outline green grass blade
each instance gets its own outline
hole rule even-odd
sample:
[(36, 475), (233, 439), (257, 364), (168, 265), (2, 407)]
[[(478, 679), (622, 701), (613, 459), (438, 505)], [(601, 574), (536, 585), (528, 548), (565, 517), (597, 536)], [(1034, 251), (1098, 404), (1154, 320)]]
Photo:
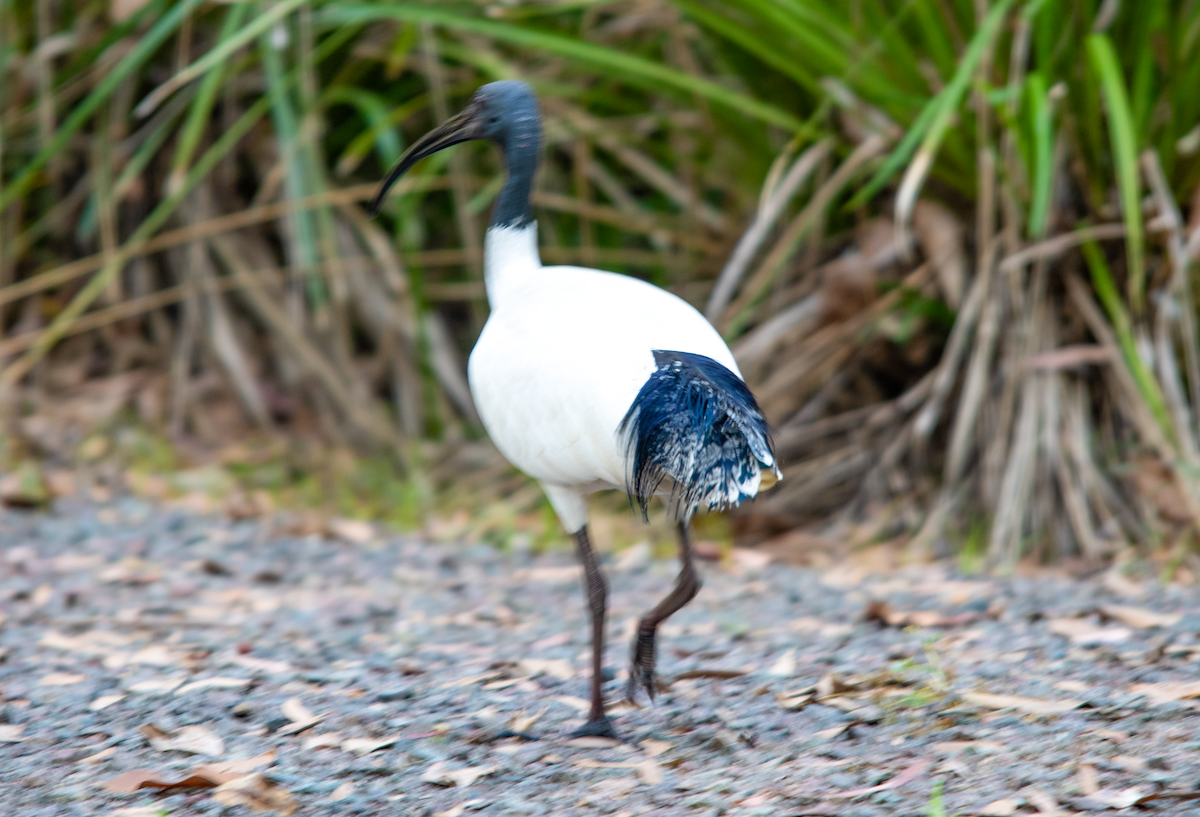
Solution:
[[(193, 102), (179, 139), (168, 180), (168, 190), (180, 183), (190, 164), (208, 123), (224, 74), (225, 63), (221, 62), (205, 75), (197, 95)], [(248, 8), (248, 4), (243, 3), (230, 7), (220, 33), (218, 43), (223, 43), (235, 36)]]
[(887, 158), (866, 185), (857, 192), (845, 206), (846, 211), (856, 209), (869, 201), (889, 182), (896, 172), (910, 160), (928, 129), (937, 112), (939, 98), (935, 97), (927, 103), (899, 144)]
[(219, 44), (195, 62), (185, 68), (142, 100), (134, 110), (136, 116), (146, 116), (169, 95), (182, 86), (220, 65), (236, 51), (267, 31), (307, 0), (281, 0), (268, 10)]
[(1110, 140), (1116, 171), (1122, 211), (1127, 231), (1126, 243), (1128, 258), (1128, 295), (1134, 314), (1140, 314), (1144, 307), (1145, 274), (1143, 225), (1140, 206), (1140, 182), (1137, 164), (1137, 149), (1134, 126), (1124, 80), (1111, 40), (1104, 34), (1090, 34), (1087, 40), (1087, 48), (1091, 63), (1099, 77), (1103, 96), (1107, 109)]
[(868, 183), (847, 205), (847, 209), (857, 208), (878, 193), (900, 167), (908, 162), (919, 144), (922, 151), (935, 155), (955, 111), (960, 104), (986, 48), (990, 45), (1014, 0), (1002, 0), (991, 8), (968, 45), (949, 84), (929, 102), (905, 137)]
[(1082, 250), (1092, 276), (1093, 285), (1111, 321), (1126, 364), (1130, 370), (1140, 394), (1168, 440), (1175, 441), (1176, 437), (1160, 388), (1138, 352), (1130, 317), (1125, 309), (1102, 252), (1095, 242), (1088, 242), (1082, 245)]
[(701, 4), (687, 0), (675, 0), (676, 5), (680, 6), (687, 14), (706, 28), (717, 33), (723, 37), (809, 90), (816, 92), (820, 90), (819, 79), (806, 69), (804, 65), (792, 55), (781, 53), (780, 50), (772, 47), (754, 31), (709, 9)]
[[(269, 109), (269, 99), (264, 97), (244, 113), (206, 152), (187, 175), (179, 189), (160, 202), (134, 232), (126, 243), (126, 248), (135, 249), (151, 237), (173, 214), (186, 197), (261, 119)], [(66, 334), (73, 324), (106, 289), (125, 264), (125, 253), (118, 253), (117, 257), (108, 263), (89, 280), (30, 347), (24, 356), (11, 364), (0, 374), (0, 385), (10, 385), (16, 382)]]
[(914, 5), (914, 13), (930, 55), (943, 76), (949, 75), (953, 69), (956, 61), (954, 51), (941, 16), (941, 10), (934, 8), (935, 4), (927, 0), (918, 0)]
[(1053, 122), (1046, 81), (1042, 74), (1036, 72), (1027, 76), (1026, 97), (1029, 115), (1029, 124), (1032, 137), (1032, 183), (1028, 230), (1029, 238), (1036, 240), (1045, 236), (1052, 191), (1053, 133)]
[(392, 125), (390, 118), (390, 106), (377, 94), (362, 89), (342, 86), (326, 89), (321, 95), (320, 103), (323, 108), (333, 104), (345, 104), (356, 108), (368, 125), (367, 133), (371, 135), (370, 140), (374, 142), (381, 164), (387, 167), (395, 163), (399, 158), (402, 150), (400, 137)]
[(56, 130), (53, 138), (39, 149), (17, 176), (0, 195), (0, 212), (17, 198), (24, 195), (36, 180), (38, 174), (51, 158), (63, 150), (72, 137), (104, 101), (135, 71), (149, 58), (199, 4), (201, 0), (182, 0), (140, 38), (134, 47), (71, 113)]
[(397, 3), (377, 6), (353, 4), (337, 5), (325, 8), (317, 17), (317, 21), (331, 25), (360, 24), (386, 20), (424, 22), (479, 34), (514, 43), (529, 48), (562, 55), (618, 75), (631, 83), (654, 90), (666, 89), (698, 95), (743, 114), (792, 131), (801, 130), (803, 124), (799, 118), (773, 105), (751, 98), (711, 81), (627, 53), (558, 35), (478, 18), (433, 6)]
[[(267, 95), (270, 102), (276, 137), (279, 141), (279, 157), (284, 166), (284, 183), (286, 198), (293, 200), (303, 199), (310, 191), (304, 165), (299, 120), (283, 63), (282, 49), (275, 45), (270, 34), (262, 34), (259, 50), (267, 82)], [(294, 251), (289, 254), (291, 262), (306, 273), (316, 267), (318, 256), (312, 212), (297, 210), (289, 215), (295, 240)], [(310, 275), (307, 280), (311, 283), (316, 277)]]

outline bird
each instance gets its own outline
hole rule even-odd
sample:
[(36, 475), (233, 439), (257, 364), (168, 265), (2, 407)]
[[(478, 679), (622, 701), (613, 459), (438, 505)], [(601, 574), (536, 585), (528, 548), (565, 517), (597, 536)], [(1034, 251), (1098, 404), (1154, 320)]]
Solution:
[(368, 210), (377, 216), (391, 186), (416, 162), (452, 145), (475, 140), (493, 141), (502, 151), (508, 175), (495, 202), (484, 242), (484, 281), (490, 313), (468, 360), (468, 383), (480, 418), (493, 443), (512, 465), (537, 480), (567, 533), (575, 539), (592, 631), (590, 706), (587, 721), (572, 734), (620, 739), (605, 711), (602, 689), (607, 583), (588, 535), (587, 497), (597, 490), (624, 489), (647, 522), (650, 497), (661, 495), (675, 519), (681, 568), (672, 591), (640, 619), (631, 650), (627, 697), (634, 700), (639, 687), (654, 699), (657, 630), (661, 622), (692, 600), (701, 586), (693, 561), (690, 521), (698, 509), (719, 510), (738, 505), (782, 478), (766, 421), (721, 334), (692, 306), (674, 294), (632, 276), (575, 266), (542, 266), (530, 196), (542, 143), (542, 119), (535, 91), (522, 80), (502, 80), (480, 86), (465, 109), (412, 144), (386, 176)]

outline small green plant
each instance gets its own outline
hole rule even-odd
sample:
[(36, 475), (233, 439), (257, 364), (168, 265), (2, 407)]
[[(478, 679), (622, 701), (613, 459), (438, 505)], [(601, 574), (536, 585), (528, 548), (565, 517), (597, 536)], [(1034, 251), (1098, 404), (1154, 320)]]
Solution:
[(982, 572), (985, 566), (988, 525), (986, 520), (980, 518), (970, 525), (959, 549), (958, 558), (959, 568), (965, 575), (974, 575)]
[(944, 668), (934, 638), (925, 638), (922, 645), (923, 661), (910, 657), (897, 662), (889, 668), (889, 672), (911, 688), (909, 693), (895, 700), (892, 705), (897, 710), (922, 708), (939, 702), (945, 698), (950, 689), (950, 677)]
[(944, 804), (943, 798), (944, 780), (939, 780), (933, 787), (930, 795), (930, 799), (926, 811), (927, 817), (949, 817)]

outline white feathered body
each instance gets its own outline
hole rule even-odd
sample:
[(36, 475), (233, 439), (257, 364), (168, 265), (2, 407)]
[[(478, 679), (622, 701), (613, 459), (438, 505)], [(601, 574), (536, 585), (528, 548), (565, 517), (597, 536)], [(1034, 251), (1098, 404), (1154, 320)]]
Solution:
[(587, 520), (581, 497), (597, 489), (625, 487), (628, 476), (628, 450), (619, 438), (618, 427), (644, 384), (656, 369), (653, 350), (683, 351), (708, 357), (741, 376), (729, 349), (712, 325), (693, 307), (669, 292), (629, 276), (570, 266), (542, 267), (536, 248), (536, 223), (522, 228), (494, 228), (488, 231), (485, 259), (487, 290), (492, 312), (470, 357), (468, 373), (472, 394), (484, 426), (501, 453), (520, 470), (541, 481), (564, 524), (573, 531)]

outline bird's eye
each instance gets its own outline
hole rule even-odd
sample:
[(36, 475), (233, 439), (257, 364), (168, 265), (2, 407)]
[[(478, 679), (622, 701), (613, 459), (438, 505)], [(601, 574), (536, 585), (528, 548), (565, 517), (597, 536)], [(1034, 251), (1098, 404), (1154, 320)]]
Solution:
[(499, 116), (493, 115), (488, 120), (490, 125), (495, 125), (499, 123)]

